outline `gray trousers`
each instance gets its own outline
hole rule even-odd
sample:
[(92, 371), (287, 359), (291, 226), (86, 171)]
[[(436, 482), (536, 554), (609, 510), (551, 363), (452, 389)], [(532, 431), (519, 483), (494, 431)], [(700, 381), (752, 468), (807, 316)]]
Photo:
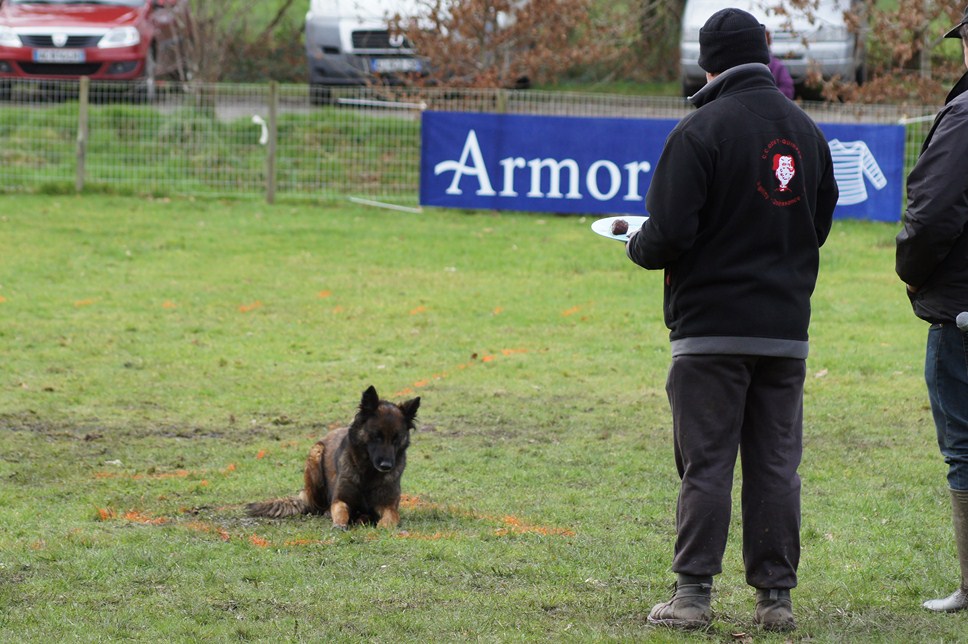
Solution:
[(738, 452), (742, 463), (742, 497), (743, 555), (747, 583), (755, 588), (795, 588), (800, 551), (800, 479), (797, 471), (802, 455), (802, 411), (806, 360), (738, 355), (689, 355), (674, 357), (667, 380), (667, 391), (673, 415), (676, 464), (681, 480), (676, 519), (677, 535), (673, 565), (675, 572), (699, 577), (720, 574), (730, 521), (733, 474)]

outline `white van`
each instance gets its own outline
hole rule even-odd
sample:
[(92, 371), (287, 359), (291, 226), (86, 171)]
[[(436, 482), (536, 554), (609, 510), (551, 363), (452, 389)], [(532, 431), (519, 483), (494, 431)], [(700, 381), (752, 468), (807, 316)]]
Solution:
[(736, 7), (747, 11), (759, 19), (772, 34), (772, 53), (786, 65), (800, 94), (809, 70), (815, 65), (825, 79), (836, 77), (863, 83), (865, 71), (864, 34), (851, 33), (844, 12), (861, 11), (859, 0), (818, 0), (809, 17), (804, 11), (789, 10), (790, 15), (778, 14), (775, 8), (780, 5), (789, 5), (781, 0), (687, 0), (683, 16), (680, 49), (680, 67), (683, 96), (692, 95), (705, 84), (705, 71), (698, 66), (700, 28), (713, 13), (727, 7)]
[(416, 15), (417, 0), (311, 0), (305, 23), (305, 44), (309, 73), (310, 95), (314, 103), (326, 102), (329, 97), (329, 87), (363, 85), (373, 82), (394, 82), (403, 75), (421, 73), (426, 63), (417, 56), (405, 38), (390, 33), (389, 22), (396, 14), (404, 17)]

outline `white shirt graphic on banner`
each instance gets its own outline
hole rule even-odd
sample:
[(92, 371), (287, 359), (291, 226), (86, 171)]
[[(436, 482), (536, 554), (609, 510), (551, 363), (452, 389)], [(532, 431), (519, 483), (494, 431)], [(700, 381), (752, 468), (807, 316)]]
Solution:
[(836, 205), (851, 205), (861, 203), (868, 199), (868, 194), (864, 178), (867, 177), (876, 190), (882, 190), (888, 182), (872, 153), (864, 141), (856, 141), (845, 143), (833, 138), (829, 143), (833, 162), (835, 178), (840, 190), (840, 196)]

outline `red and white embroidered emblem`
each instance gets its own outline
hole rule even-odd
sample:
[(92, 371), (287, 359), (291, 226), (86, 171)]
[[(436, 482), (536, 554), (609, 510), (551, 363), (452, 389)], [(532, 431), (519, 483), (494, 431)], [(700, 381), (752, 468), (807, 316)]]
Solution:
[(788, 185), (796, 173), (795, 161), (793, 155), (776, 154), (773, 158), (773, 166), (774, 174), (779, 184), (778, 192), (790, 192)]
[(773, 205), (781, 208), (795, 205), (803, 199), (803, 177), (798, 175), (803, 162), (801, 150), (794, 141), (784, 138), (770, 140), (763, 148), (760, 157), (764, 163), (759, 179), (756, 183), (756, 189), (763, 199), (770, 201)]

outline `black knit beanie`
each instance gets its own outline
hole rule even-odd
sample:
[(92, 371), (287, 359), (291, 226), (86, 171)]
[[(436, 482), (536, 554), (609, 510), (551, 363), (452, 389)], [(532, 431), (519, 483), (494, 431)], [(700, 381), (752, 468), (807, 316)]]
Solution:
[(701, 28), (699, 36), (700, 47), (699, 66), (709, 73), (717, 74), (737, 65), (756, 62), (769, 64), (770, 55), (765, 35), (765, 27), (751, 14), (736, 8), (727, 8), (714, 13)]

